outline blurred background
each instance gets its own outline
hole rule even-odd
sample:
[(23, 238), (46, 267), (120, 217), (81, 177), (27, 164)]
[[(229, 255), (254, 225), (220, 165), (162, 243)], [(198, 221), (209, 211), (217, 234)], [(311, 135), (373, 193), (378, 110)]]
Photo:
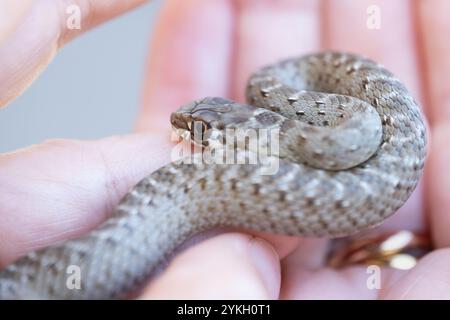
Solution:
[(93, 139), (115, 134), (123, 134), (131, 131), (139, 107), (144, 71), (154, 19), (162, 1), (153, 1), (94, 29), (67, 44), (59, 53), (50, 65), (25, 93), (5, 108), (0, 109), (0, 137), (7, 137), (7, 139), (0, 138), (0, 152), (7, 152), (52, 138), (66, 138)]

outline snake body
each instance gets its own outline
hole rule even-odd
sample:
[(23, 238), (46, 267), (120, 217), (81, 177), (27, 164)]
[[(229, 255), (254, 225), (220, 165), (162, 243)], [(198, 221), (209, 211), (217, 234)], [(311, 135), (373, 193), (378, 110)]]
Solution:
[[(388, 71), (376, 63), (356, 55), (327, 52), (285, 60), (261, 69), (252, 75), (247, 86), (247, 105), (220, 98), (205, 98), (185, 105), (170, 118), (173, 127), (194, 137), (197, 129), (201, 133), (197, 142), (206, 148), (218, 142), (225, 129), (279, 129), (279, 149), (268, 156), (278, 160), (278, 169), (272, 174), (263, 174), (263, 166), (259, 164), (210, 164), (202, 162), (187, 163), (182, 160), (170, 163), (143, 179), (125, 196), (109, 220), (85, 236), (30, 253), (0, 272), (0, 298), (59, 298), (63, 299), (118, 298), (144, 280), (184, 241), (196, 233), (219, 226), (236, 227), (287, 235), (332, 237), (348, 235), (378, 224), (397, 210), (412, 193), (422, 173), (426, 152), (426, 132), (418, 105), (401, 82)], [(77, 266), (81, 272), (81, 289), (68, 289), (68, 266)], [(244, 151), (236, 150), (238, 155)]]

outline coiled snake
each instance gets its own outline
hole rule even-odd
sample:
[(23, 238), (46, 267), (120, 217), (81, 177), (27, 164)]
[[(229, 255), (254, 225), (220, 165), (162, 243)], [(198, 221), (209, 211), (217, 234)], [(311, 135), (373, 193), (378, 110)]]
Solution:
[[(0, 298), (70, 298), (75, 299), (98, 298), (118, 298), (148, 277), (167, 256), (186, 239), (198, 232), (218, 226), (240, 227), (280, 234), (333, 237), (351, 234), (380, 223), (398, 209), (412, 193), (422, 173), (426, 152), (426, 134), (419, 107), (402, 83), (388, 71), (374, 62), (352, 54), (326, 52), (283, 61), (259, 70), (250, 78), (247, 88), (248, 106), (220, 98), (206, 98), (187, 104), (171, 116), (172, 125), (179, 132), (188, 132), (196, 142), (206, 147), (219, 144), (227, 129), (279, 130), (279, 148), (268, 155), (269, 159), (277, 158), (278, 168), (271, 174), (263, 173), (265, 166), (259, 163), (223, 164), (173, 162), (147, 176), (125, 196), (110, 219), (99, 228), (80, 238), (28, 254), (0, 272)], [(69, 266), (77, 266), (81, 272), (81, 289), (69, 289), (67, 283)], [(237, 155), (245, 153), (247, 161), (250, 150), (236, 150)]]

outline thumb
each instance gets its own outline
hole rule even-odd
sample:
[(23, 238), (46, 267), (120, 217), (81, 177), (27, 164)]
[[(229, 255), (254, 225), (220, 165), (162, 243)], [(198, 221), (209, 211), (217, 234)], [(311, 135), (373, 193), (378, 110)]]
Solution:
[(177, 256), (162, 275), (151, 283), (142, 293), (140, 299), (274, 299), (278, 298), (280, 287), (280, 261), (276, 250), (265, 240), (248, 235), (237, 233), (226, 233), (207, 240), (191, 248)]
[(50, 245), (56, 242), (77, 236), (93, 228), (104, 220), (128, 190), (144, 177), (170, 161), (170, 151), (173, 145), (168, 134), (143, 133), (124, 136), (111, 137), (95, 141), (55, 140), (6, 154), (0, 155), (0, 229), (0, 268), (29, 251)]

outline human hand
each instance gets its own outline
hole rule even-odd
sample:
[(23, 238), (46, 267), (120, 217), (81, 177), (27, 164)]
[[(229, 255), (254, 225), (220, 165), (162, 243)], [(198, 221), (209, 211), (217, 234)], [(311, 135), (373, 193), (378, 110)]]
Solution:
[[(162, 128), (137, 132), (128, 136), (110, 137), (96, 141), (60, 140), (47, 141), (31, 147), (0, 155), (0, 247), (0, 269), (27, 252), (78, 236), (94, 228), (106, 219), (125, 192), (143, 177), (170, 161), (170, 152), (173, 146), (170, 140), (170, 126), (168, 121)], [(76, 30), (66, 30), (64, 20), (67, 16), (62, 1), (1, 1), (0, 13), (8, 12), (0, 22), (0, 93), (0, 105), (4, 106), (23, 91), (57, 53), (57, 49), (80, 32)], [(263, 255), (272, 250), (268, 244), (243, 235), (223, 235), (205, 244), (222, 250), (220, 259), (240, 260), (242, 265), (233, 278), (234, 288), (230, 286), (217, 291), (216, 298), (226, 293), (231, 297), (253, 297), (261, 291), (260, 280), (254, 273), (253, 263), (248, 252), (242, 251), (244, 243)], [(78, 1), (81, 7), (83, 31), (124, 11), (143, 1), (95, 1), (89, 2), (90, 6), (84, 7), (88, 2)], [(183, 291), (174, 286), (173, 292), (191, 298), (199, 297), (195, 288)], [(166, 297), (167, 289), (152, 290), (151, 298)], [(221, 287), (210, 282), (212, 289)], [(208, 298), (214, 297), (204, 292)], [(213, 259), (216, 264), (221, 261)], [(221, 281), (225, 280), (222, 274)]]
[[(2, 223), (0, 227), (0, 263), (4, 266), (25, 252), (80, 234), (94, 227), (104, 219), (128, 188), (144, 176), (169, 161), (171, 148), (167, 130), (169, 113), (187, 101), (204, 96), (223, 96), (242, 101), (244, 84), (250, 72), (263, 64), (285, 57), (325, 48), (342, 49), (364, 54), (384, 64), (401, 78), (419, 99), (425, 92), (430, 100), (428, 114), (431, 118), (433, 142), (429, 163), (426, 184), (430, 230), (436, 248), (444, 248), (449, 244), (444, 227), (449, 225), (445, 213), (449, 205), (444, 192), (447, 179), (442, 173), (447, 157), (444, 146), (446, 133), (445, 111), (432, 106), (441, 106), (448, 90), (443, 79), (446, 70), (450, 71), (450, 65), (445, 59), (448, 48), (438, 50), (435, 46), (446, 44), (436, 31), (448, 27), (441, 7), (448, 4), (437, 1), (434, 8), (424, 3), (419, 6), (419, 23), (424, 33), (429, 34), (420, 51), (416, 51), (409, 2), (379, 3), (383, 13), (381, 30), (367, 30), (365, 9), (370, 5), (364, 1), (355, 4), (349, 1), (329, 2), (322, 8), (317, 1), (211, 1), (167, 1), (159, 18), (149, 65), (144, 100), (137, 126), (137, 134), (124, 137), (113, 137), (91, 142), (73, 141), (53, 141), (0, 156), (0, 212)], [(324, 265), (327, 240), (300, 239), (260, 234), (255, 237), (239, 233), (226, 233), (205, 241), (176, 257), (164, 274), (155, 280), (143, 293), (142, 298), (391, 298), (449, 297), (449, 288), (444, 282), (449, 251), (444, 249), (432, 252), (410, 271), (383, 270), (383, 285), (380, 291), (366, 289), (366, 268), (359, 266), (334, 271)], [(408, 202), (383, 228), (425, 230), (422, 194), (423, 188), (419, 188)], [(427, 70), (418, 70), (419, 59), (426, 60)], [(420, 86), (422, 77), (430, 82), (427, 91)], [(5, 80), (3, 76), (0, 86), (11, 86)], [(404, 51), (412, 54), (403, 57)]]
[[(450, 286), (447, 281), (450, 238), (446, 229), (450, 226), (449, 210), (450, 200), (446, 195), (450, 180), (445, 167), (450, 155), (446, 147), (446, 137), (450, 134), (448, 109), (450, 88), (446, 76), (450, 70), (450, 46), (444, 38), (450, 24), (445, 14), (450, 6), (446, 1), (274, 1), (268, 0), (212, 1), (190, 0), (182, 4), (171, 1), (165, 7), (160, 17), (150, 58), (142, 115), (138, 121), (138, 129), (156, 128), (165, 123), (169, 113), (186, 101), (205, 96), (222, 96), (243, 102), (245, 84), (250, 73), (262, 66), (283, 58), (326, 49), (359, 53), (383, 64), (400, 78), (420, 102), (431, 124), (428, 134), (431, 144), (425, 178), (406, 204), (377, 230), (409, 230), (429, 233), (435, 249), (419, 261), (415, 268), (405, 271), (386, 268), (381, 269), (381, 290), (370, 290), (365, 283), (368, 277), (365, 265), (334, 269), (327, 267), (325, 261), (329, 241), (321, 239), (297, 239), (258, 234), (275, 250), (265, 250), (266, 259), (260, 259), (257, 269), (262, 286), (259, 294), (249, 296), (290, 299), (334, 298), (339, 299), (379, 299), (450, 298)], [(225, 243), (216, 238), (197, 246), (175, 260), (163, 276), (156, 280), (147, 293), (151, 296), (165, 292), (167, 297), (187, 297), (186, 292), (196, 291), (198, 297), (242, 297), (235, 290), (246, 290), (239, 276), (243, 273), (243, 259), (234, 259), (226, 254), (218, 258), (234, 242), (239, 242), (239, 250), (245, 252), (249, 239), (237, 234), (227, 234)], [(371, 17), (366, 10), (374, 4), (380, 9), (380, 29), (369, 29), (366, 22)], [(163, 288), (181, 288), (177, 293)], [(238, 282), (232, 281), (234, 275)]]

